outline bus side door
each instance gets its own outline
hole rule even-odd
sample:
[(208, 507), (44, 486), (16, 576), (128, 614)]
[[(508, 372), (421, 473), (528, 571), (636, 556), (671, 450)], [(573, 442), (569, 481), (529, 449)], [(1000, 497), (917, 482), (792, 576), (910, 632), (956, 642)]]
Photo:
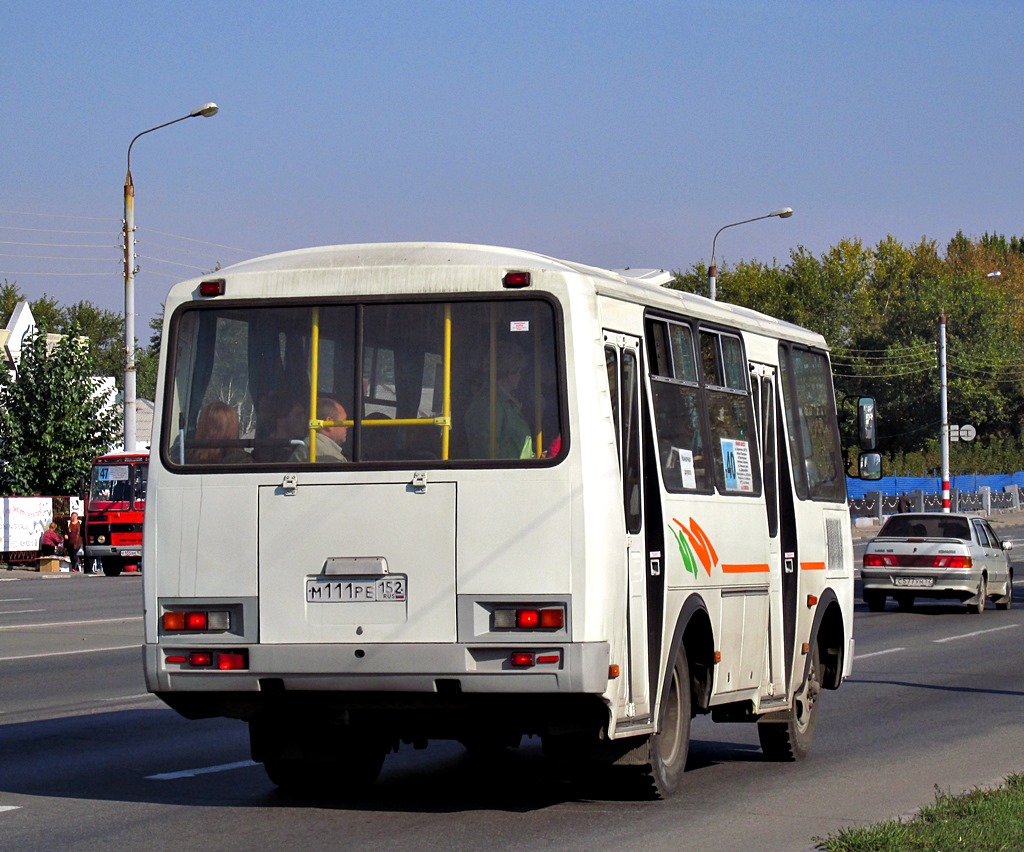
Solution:
[(647, 597), (647, 544), (644, 526), (644, 501), (642, 471), (642, 451), (640, 342), (638, 338), (605, 330), (605, 358), (618, 447), (626, 538), (624, 543), (627, 587), (628, 699), (634, 720), (650, 716), (651, 710)]
[(787, 686), (786, 662), (791, 656), (792, 647), (787, 648), (783, 594), (784, 575), (787, 571), (792, 574), (795, 567), (791, 558), (785, 562), (781, 559), (780, 510), (781, 491), (779, 482), (778, 437), (779, 415), (776, 388), (776, 370), (772, 366), (750, 363), (751, 387), (755, 404), (755, 414), (763, 476), (763, 490), (767, 516), (769, 537), (768, 543), (770, 572), (769, 579), (769, 611), (767, 691), (770, 696), (780, 698), (785, 697)]

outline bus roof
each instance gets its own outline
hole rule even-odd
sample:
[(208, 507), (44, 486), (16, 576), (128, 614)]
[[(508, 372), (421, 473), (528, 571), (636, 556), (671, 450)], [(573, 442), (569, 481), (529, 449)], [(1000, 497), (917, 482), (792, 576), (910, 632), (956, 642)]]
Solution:
[[(429, 242), (404, 242), (340, 245), (297, 249), (247, 260), (202, 277), (183, 282), (172, 288), (167, 301), (168, 315), (180, 304), (197, 298), (199, 281), (220, 278), (227, 280), (255, 279), (279, 297), (331, 294), (331, 274), (343, 270), (383, 270), (418, 266), (453, 269), (490, 267), (508, 270), (573, 274), (591, 279), (594, 290), (602, 295), (744, 327), (771, 336), (797, 340), (824, 349), (828, 348), (823, 336), (809, 330), (753, 310), (664, 287), (673, 276), (663, 270), (638, 269), (608, 270), (520, 249), (472, 244)], [(311, 287), (286, 287), (283, 279), (298, 274), (306, 276)], [(386, 293), (385, 276), (381, 275), (373, 281)], [(240, 295), (228, 285), (225, 298)], [(494, 282), (495, 288), (501, 288), (499, 275)]]

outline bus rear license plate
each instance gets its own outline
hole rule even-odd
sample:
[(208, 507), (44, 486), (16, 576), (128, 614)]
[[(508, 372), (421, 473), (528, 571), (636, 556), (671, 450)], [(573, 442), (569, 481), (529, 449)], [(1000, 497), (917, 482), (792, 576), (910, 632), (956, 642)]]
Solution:
[(931, 587), (934, 583), (934, 577), (895, 577), (893, 585), (901, 587)]
[(406, 600), (407, 588), (407, 577), (403, 575), (389, 575), (385, 577), (345, 576), (307, 578), (306, 583), (306, 599), (308, 603), (326, 603), (401, 602)]

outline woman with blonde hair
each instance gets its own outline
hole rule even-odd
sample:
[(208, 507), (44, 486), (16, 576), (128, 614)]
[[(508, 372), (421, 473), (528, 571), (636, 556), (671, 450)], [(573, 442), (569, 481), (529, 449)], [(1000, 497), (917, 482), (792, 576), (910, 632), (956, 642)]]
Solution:
[(192, 464), (230, 464), (250, 461), (250, 455), (235, 443), (239, 440), (239, 418), (237, 409), (232, 405), (218, 400), (204, 406), (199, 415), (193, 440), (194, 446), (186, 451), (185, 458), (186, 462)]

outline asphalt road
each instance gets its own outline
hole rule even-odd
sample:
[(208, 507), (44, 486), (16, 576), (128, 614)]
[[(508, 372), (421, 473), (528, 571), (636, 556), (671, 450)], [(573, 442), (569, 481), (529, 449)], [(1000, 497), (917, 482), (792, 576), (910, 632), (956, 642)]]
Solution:
[[(824, 693), (812, 757), (800, 764), (772, 764), (762, 760), (754, 727), (695, 720), (685, 787), (668, 802), (635, 802), (602, 786), (570, 781), (553, 772), (535, 740), (491, 763), (471, 760), (458, 744), (433, 743), (424, 752), (406, 748), (388, 758), (378, 784), (360, 801), (341, 801), (329, 795), (300, 800), (281, 795), (249, 759), (245, 725), (227, 720), (186, 721), (146, 694), (140, 669), (141, 597), (139, 577), (42, 576), (0, 571), (0, 848), (52, 850), (205, 848), (227, 850), (287, 846), (306, 849), (698, 849), (807, 849), (831, 831), (904, 814), (933, 799), (936, 788), (955, 791), (997, 783), (1009, 773), (1024, 771), (1023, 667), (1024, 599), (1017, 597), (1014, 610), (970, 615), (952, 604), (924, 603), (912, 612), (869, 613), (859, 604), (856, 616), (857, 651), (853, 677), (837, 692)], [(1003, 535), (1020, 540), (1020, 559), (1024, 563), (1024, 528), (1001, 523)]]

